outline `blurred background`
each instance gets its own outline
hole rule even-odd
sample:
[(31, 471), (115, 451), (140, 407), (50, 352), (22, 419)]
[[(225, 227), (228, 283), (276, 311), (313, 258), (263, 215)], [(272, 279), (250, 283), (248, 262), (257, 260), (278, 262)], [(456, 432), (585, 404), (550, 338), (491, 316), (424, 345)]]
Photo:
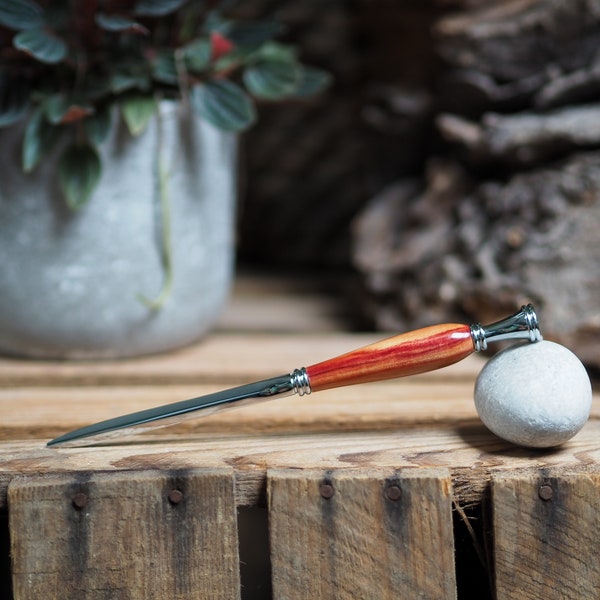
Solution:
[[(589, 367), (600, 367), (600, 243), (600, 6), (597, 0), (264, 0), (192, 2), (163, 0), (70, 4), (16, 0), (0, 10), (0, 123), (8, 165), (0, 187), (0, 310), (5, 350), (13, 354), (73, 357), (72, 346), (93, 357), (103, 337), (135, 328), (141, 339), (134, 348), (117, 348), (117, 356), (163, 351), (198, 340), (209, 326), (193, 331), (179, 317), (207, 301), (203, 316), (210, 322), (225, 297), (231, 270), (230, 208), (239, 185), (235, 251), (239, 269), (274, 270), (293, 279), (306, 274), (338, 295), (338, 303), (351, 317), (351, 327), (399, 331), (450, 321), (490, 322), (531, 301), (539, 312), (545, 336), (576, 351)], [(157, 98), (173, 101), (229, 134), (254, 126), (240, 136), (239, 178), (231, 167), (218, 182), (219, 169), (177, 141), (169, 151), (157, 124)], [(110, 130), (115, 145), (125, 124), (129, 130), (128, 153), (150, 132), (140, 156), (150, 162), (153, 134), (162, 157), (173, 154), (171, 179), (187, 178), (185, 186), (177, 188), (173, 232), (168, 232), (166, 184), (155, 190), (156, 172), (124, 165), (124, 155), (102, 141)], [(194, 217), (203, 167), (215, 188), (205, 196), (216, 215)], [(96, 320), (82, 314), (75, 325), (71, 313), (90, 306), (94, 299), (105, 319), (95, 331), (89, 325)], [(68, 311), (65, 350), (56, 351), (55, 322)], [(102, 193), (94, 186), (111, 181), (131, 187)], [(45, 297), (45, 308), (20, 309), (27, 299)], [(117, 224), (136, 226), (121, 233), (123, 243), (114, 243)], [(329, 72), (332, 82), (325, 92), (308, 97), (328, 79), (321, 71)], [(76, 242), (69, 239), (85, 222), (90, 231)], [(111, 196), (130, 198), (128, 203), (100, 205)], [(71, 136), (66, 149), (53, 142), (59, 134)], [(55, 180), (58, 172), (62, 194), (75, 212), (66, 211)], [(18, 310), (24, 331), (11, 336)], [(51, 226), (40, 227), (41, 203)], [(225, 137), (234, 167), (233, 136)], [(216, 242), (219, 223), (228, 237)], [(117, 108), (123, 117), (108, 127)], [(135, 296), (147, 288), (145, 305)], [(208, 144), (218, 159), (219, 142)], [(94, 191), (96, 201), (81, 209)], [(20, 220), (33, 214), (32, 225)], [(129, 258), (127, 246), (139, 253)]]
[(531, 300), (542, 315), (545, 336), (573, 348), (589, 366), (599, 367), (600, 229), (600, 104), (600, 10), (594, 1), (523, 0), (487, 2), (476, 0), (389, 1), (385, 0), (251, 0), (236, 9), (246, 18), (273, 14), (286, 25), (285, 39), (299, 47), (302, 60), (330, 71), (335, 81), (327, 93), (310, 100), (261, 106), (259, 123), (243, 137), (238, 250), (239, 267), (284, 269), (289, 273), (320, 273), (352, 309), (356, 326), (399, 330), (458, 319), (492, 320)]

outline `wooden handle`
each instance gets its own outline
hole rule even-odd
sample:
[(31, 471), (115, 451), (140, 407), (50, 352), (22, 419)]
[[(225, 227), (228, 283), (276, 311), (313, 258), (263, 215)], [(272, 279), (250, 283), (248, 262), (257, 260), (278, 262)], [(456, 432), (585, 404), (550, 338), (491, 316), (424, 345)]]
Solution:
[(474, 351), (474, 346), (469, 325), (461, 324), (444, 324), (424, 328), (392, 337), (325, 361), (316, 364), (306, 368), (310, 381), (311, 390), (316, 391), (343, 386), (401, 377), (433, 370), (458, 362)]

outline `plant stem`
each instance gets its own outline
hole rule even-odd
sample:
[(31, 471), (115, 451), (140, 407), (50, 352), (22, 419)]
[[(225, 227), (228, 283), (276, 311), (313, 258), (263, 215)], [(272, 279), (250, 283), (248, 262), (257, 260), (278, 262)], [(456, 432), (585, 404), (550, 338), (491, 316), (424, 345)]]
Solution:
[(138, 296), (141, 302), (149, 308), (156, 311), (162, 308), (172, 292), (173, 278), (171, 225), (171, 207), (168, 184), (169, 173), (164, 163), (162, 152), (163, 141), (162, 136), (163, 123), (160, 108), (157, 112), (157, 161), (158, 187), (160, 208), (161, 244), (161, 259), (164, 277), (161, 289), (155, 298), (151, 299), (142, 294)]

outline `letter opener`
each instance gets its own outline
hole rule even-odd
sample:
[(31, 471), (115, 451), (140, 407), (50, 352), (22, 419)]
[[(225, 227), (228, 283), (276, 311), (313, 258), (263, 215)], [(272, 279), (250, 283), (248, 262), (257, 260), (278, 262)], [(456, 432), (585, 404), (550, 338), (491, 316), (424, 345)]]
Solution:
[(525, 339), (534, 342), (542, 339), (535, 310), (529, 303), (512, 316), (487, 326), (451, 323), (431, 326), (394, 336), (311, 366), (293, 370), (287, 374), (190, 399), (161, 406), (106, 420), (69, 432), (48, 442), (48, 446), (84, 446), (174, 424), (202, 415), (212, 414), (224, 409), (295, 394), (302, 395), (333, 388), (413, 375), (441, 368), (457, 362), (474, 352), (484, 351), (490, 341)]

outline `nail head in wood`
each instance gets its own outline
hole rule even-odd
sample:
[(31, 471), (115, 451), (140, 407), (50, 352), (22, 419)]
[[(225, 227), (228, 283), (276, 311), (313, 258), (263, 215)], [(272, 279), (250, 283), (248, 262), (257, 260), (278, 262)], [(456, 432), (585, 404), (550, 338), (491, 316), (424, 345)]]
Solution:
[(541, 485), (538, 491), (538, 494), (541, 500), (547, 501), (551, 500), (553, 496), (553, 490), (551, 486), (547, 484), (543, 484), (545, 485)]
[(174, 489), (169, 492), (168, 497), (169, 502), (173, 505), (177, 505), (181, 503), (183, 500), (183, 494), (180, 490), (176, 489)]
[(85, 493), (80, 492), (75, 494), (72, 500), (72, 504), (75, 509), (81, 510), (87, 506), (88, 499)]
[(332, 484), (327, 482), (325, 482), (320, 484), (319, 488), (319, 492), (322, 498), (327, 499), (328, 499), (332, 498), (335, 493), (335, 492), (334, 488)]
[(399, 501), (402, 495), (402, 491), (400, 487), (396, 484), (392, 484), (387, 487), (386, 491), (386, 495), (388, 499), (392, 501)]

